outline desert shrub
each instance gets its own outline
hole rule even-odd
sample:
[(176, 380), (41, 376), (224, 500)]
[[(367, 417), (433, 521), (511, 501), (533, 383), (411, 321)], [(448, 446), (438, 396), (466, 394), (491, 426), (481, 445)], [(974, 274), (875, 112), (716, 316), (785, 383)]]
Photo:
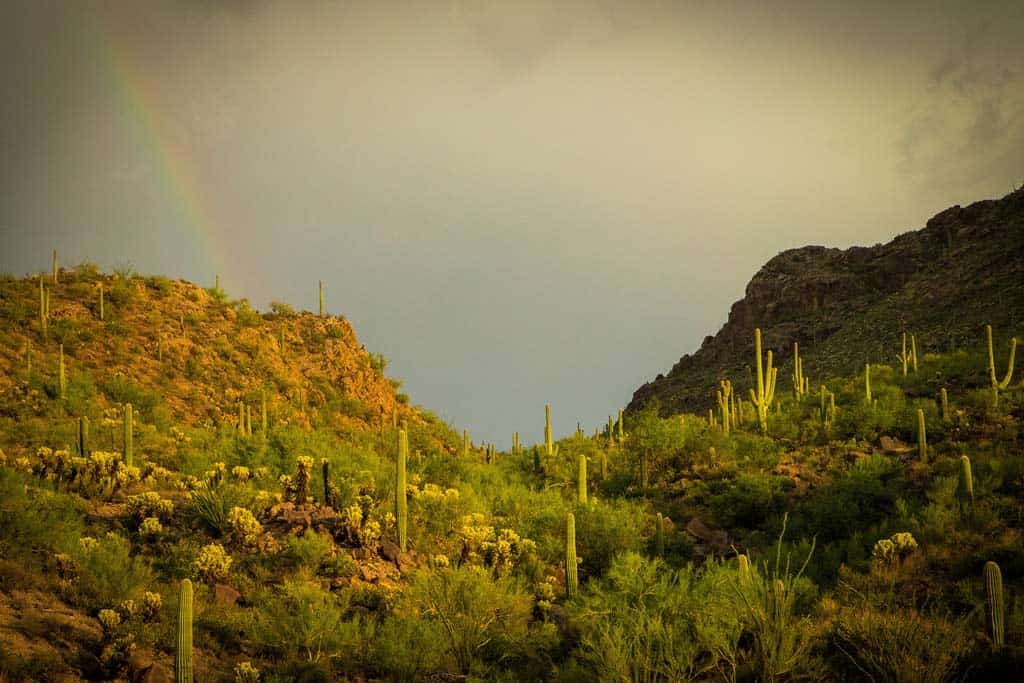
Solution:
[(504, 662), (510, 664), (518, 658), (524, 657), (523, 645), (527, 638), (532, 607), (532, 597), (520, 588), (514, 580), (507, 578), (492, 579), (491, 574), (473, 566), (439, 568), (417, 573), (408, 589), (401, 594), (395, 606), (396, 618), (416, 618), (442, 625), (441, 635), (434, 645), (454, 671), (464, 673), (483, 672), (487, 663)]
[(753, 472), (740, 472), (735, 480), (721, 483), (717, 492), (712, 494), (710, 501), (711, 510), (716, 522), (722, 526), (729, 527), (758, 528), (765, 518), (780, 511), (783, 501), (782, 488), (785, 478), (772, 475), (766, 472), (755, 471)]
[[(641, 507), (631, 503), (617, 500), (579, 508), (576, 512), (576, 527), (577, 553), (581, 562), (580, 569), (581, 578), (601, 576), (611, 565), (616, 555), (626, 552), (639, 552), (643, 546), (644, 515)], [(556, 537), (562, 537), (559, 532)]]
[(840, 668), (845, 664), (851, 676), (877, 680), (913, 683), (939, 683), (953, 679), (959, 659), (968, 651), (970, 644), (962, 623), (945, 617), (916, 610), (881, 611), (864, 602), (842, 609), (832, 626), (831, 641), (846, 658), (846, 662), (835, 662)]
[(77, 601), (91, 608), (98, 608), (116, 604), (123, 600), (140, 596), (144, 588), (150, 585), (152, 575), (149, 566), (139, 557), (132, 555), (129, 540), (122, 536), (111, 532), (97, 538), (83, 537), (71, 554), (79, 570), (79, 576), (73, 590)]
[(363, 621), (359, 613), (348, 613), (348, 593), (344, 591), (337, 593), (326, 591), (302, 578), (288, 579), (253, 613), (247, 629), (253, 638), (271, 648), (282, 658), (300, 658), (312, 663), (327, 662), (344, 657), (348, 666), (356, 669), (364, 651)]
[(80, 504), (71, 497), (35, 488), (33, 478), (0, 466), (0, 556), (7, 558), (36, 556), (40, 551), (72, 549), (83, 532), (84, 512)]
[(604, 579), (589, 586), (572, 613), (573, 623), (580, 631), (579, 649), (575, 655), (596, 680), (671, 681), (688, 680), (717, 671), (727, 679), (735, 676), (741, 630), (736, 614), (733, 586), (739, 578), (735, 572), (716, 565), (701, 574), (691, 568), (670, 570), (659, 560), (648, 560), (635, 553), (624, 553), (613, 562)]

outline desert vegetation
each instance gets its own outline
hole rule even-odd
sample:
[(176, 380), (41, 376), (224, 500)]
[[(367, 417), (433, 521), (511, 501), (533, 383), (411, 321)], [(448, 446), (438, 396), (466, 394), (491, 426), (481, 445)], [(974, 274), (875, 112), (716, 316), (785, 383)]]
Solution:
[[(537, 398), (537, 425), (521, 425), (508, 452), (472, 439), (472, 426), (449, 426), (399, 392), (400, 382), (385, 377), (386, 360), (361, 348), (349, 323), (324, 311), (323, 281), (316, 315), (278, 304), (262, 314), (221, 290), (123, 271), (110, 276), (89, 265), (61, 270), (55, 254), (52, 274), (0, 278), (0, 674), (7, 680), (174, 680), (181, 681), (453, 680), (564, 681), (1014, 680), (1024, 662), (1024, 454), (1020, 443), (1024, 404), (1024, 374), (1014, 367), (1017, 329), (979, 329), (972, 343), (940, 353), (914, 330), (885, 330), (903, 339), (888, 364), (870, 362), (856, 374), (826, 376), (793, 350), (765, 348), (756, 329), (750, 375), (717, 378), (706, 414), (664, 415), (655, 401), (559, 440), (552, 435), (551, 411), (573, 411)], [(542, 432), (543, 442), (528, 444), (519, 435)]]

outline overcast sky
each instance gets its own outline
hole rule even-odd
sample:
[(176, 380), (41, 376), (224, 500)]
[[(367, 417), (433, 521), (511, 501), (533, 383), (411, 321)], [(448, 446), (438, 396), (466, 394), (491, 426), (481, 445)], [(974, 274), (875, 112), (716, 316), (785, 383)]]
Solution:
[(1024, 179), (1024, 2), (687, 2), (509, 0), (502, 2), (329, 2), (325, 0), (3, 0), (0, 11), (0, 270), (20, 275), (45, 268), (54, 245), (65, 263), (90, 262), (211, 284), (216, 272), (231, 298), (246, 297), (264, 311), (272, 299), (313, 310), (321, 277), (329, 310), (349, 317), (366, 348), (383, 354), (413, 400), (474, 435), (507, 446), (515, 429), (528, 441), (542, 438), (544, 402), (552, 403), (556, 433), (569, 434), (579, 420), (590, 430), (627, 401), (635, 389), (716, 332), (756, 268), (781, 250), (811, 243), (838, 246), (884, 242), (950, 205), (1004, 195)]

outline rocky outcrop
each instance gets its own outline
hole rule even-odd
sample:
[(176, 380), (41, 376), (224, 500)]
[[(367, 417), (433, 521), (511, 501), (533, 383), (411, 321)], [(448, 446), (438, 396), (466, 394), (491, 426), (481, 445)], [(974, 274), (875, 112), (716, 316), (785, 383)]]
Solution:
[(845, 249), (811, 246), (785, 251), (768, 261), (750, 280), (742, 299), (733, 304), (725, 324), (716, 335), (706, 337), (698, 351), (683, 356), (670, 371), (637, 389), (627, 411), (632, 412), (657, 399), (661, 413), (703, 412), (714, 405), (714, 391), (718, 378), (729, 377), (745, 395), (752, 376), (754, 327), (762, 328), (766, 348), (772, 349), (780, 364), (780, 389), (788, 389), (792, 344), (799, 341), (807, 372), (815, 381), (836, 373), (854, 371), (866, 361), (891, 363), (904, 330), (917, 334), (920, 352), (956, 348), (980, 343), (986, 322), (1007, 333), (1024, 321), (1024, 299), (1017, 294), (1024, 289), (1024, 188), (1001, 199), (977, 202), (966, 207), (954, 206), (934, 216), (922, 229), (901, 234), (886, 244)]

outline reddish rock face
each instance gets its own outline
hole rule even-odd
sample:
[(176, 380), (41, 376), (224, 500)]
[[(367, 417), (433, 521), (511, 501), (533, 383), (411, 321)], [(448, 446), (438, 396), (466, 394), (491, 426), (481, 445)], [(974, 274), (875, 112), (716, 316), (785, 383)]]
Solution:
[(626, 411), (635, 412), (654, 399), (663, 415), (691, 411), (702, 415), (713, 404), (717, 379), (729, 377), (743, 396), (752, 382), (754, 328), (762, 328), (764, 349), (773, 351), (779, 371), (779, 390), (790, 391), (792, 344), (798, 341), (812, 383), (836, 373), (856, 372), (866, 362), (892, 364), (904, 331), (917, 335), (919, 353), (982, 344), (984, 323), (1003, 330), (1024, 318), (1024, 298), (1012, 294), (1024, 290), (1024, 188), (1001, 199), (978, 202), (964, 208), (955, 206), (934, 216), (923, 229), (902, 234), (885, 244), (844, 249), (809, 246), (782, 252), (762, 266), (747, 285), (744, 298), (733, 304), (728, 319), (716, 335), (706, 337), (698, 351), (683, 356), (670, 371), (637, 389)]

